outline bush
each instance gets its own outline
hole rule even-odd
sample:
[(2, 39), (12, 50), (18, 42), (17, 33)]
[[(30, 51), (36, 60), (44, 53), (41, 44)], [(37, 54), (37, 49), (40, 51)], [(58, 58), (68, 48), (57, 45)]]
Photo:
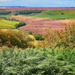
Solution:
[(24, 30), (25, 32), (31, 35), (32, 35), (32, 32), (27, 30)]
[(27, 31), (28, 33), (28, 34), (32, 35), (32, 32), (31, 31)]
[(26, 24), (26, 23), (22, 21), (18, 24), (15, 24), (15, 28), (18, 28), (22, 26), (25, 26)]
[(74, 60), (75, 56), (75, 49), (70, 49), (60, 48), (62, 49), (56, 48), (52, 49), (44, 47), (45, 48), (28, 48), (24, 50), (18, 49), (17, 49), (13, 47), (12, 49), (6, 48), (0, 49), (0, 75), (75, 75), (75, 58)]
[(54, 47), (58, 47), (61, 48), (62, 46), (66, 48), (69, 47), (75, 47), (75, 24), (71, 24), (73, 25), (69, 25), (65, 26), (65, 29), (61, 29), (60, 31), (55, 30), (57, 31), (50, 33), (52, 32), (48, 32), (46, 36), (45, 37), (45, 41), (42, 42), (42, 45), (46, 46), (50, 46), (50, 48)]
[(44, 37), (40, 34), (36, 33), (32, 33), (32, 34), (35, 38), (37, 40), (44, 40)]
[(27, 48), (29, 46), (31, 47), (32, 46), (27, 44), (29, 43), (26, 42), (30, 41), (27, 39), (31, 38), (27, 36), (29, 35), (21, 30), (15, 30), (17, 29), (13, 30), (15, 29), (11, 30), (3, 30), (5, 31), (1, 30), (0, 31), (0, 43), (2, 47), (4, 45), (9, 47), (16, 46), (20, 48)]

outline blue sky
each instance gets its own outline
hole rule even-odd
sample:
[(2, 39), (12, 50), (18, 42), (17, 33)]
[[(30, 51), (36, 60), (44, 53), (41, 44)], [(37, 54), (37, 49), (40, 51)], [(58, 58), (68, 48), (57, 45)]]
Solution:
[(33, 7), (75, 7), (75, 0), (0, 0), (0, 6), (20, 6)]

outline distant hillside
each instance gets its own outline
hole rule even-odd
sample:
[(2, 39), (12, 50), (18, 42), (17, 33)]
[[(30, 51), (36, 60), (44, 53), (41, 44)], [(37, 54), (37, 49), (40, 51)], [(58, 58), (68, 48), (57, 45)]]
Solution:
[(39, 9), (54, 9), (58, 10), (63, 9), (75, 9), (75, 7), (31, 7), (19, 6), (2, 6), (4, 7), (0, 7), (0, 9), (11, 10), (25, 10), (36, 9), (34, 10)]

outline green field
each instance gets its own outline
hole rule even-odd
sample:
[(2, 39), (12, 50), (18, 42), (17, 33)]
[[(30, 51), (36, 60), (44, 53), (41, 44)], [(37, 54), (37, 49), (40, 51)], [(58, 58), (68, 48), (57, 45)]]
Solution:
[[(63, 9), (59, 10), (52, 9), (54, 10), (46, 9), (48, 10), (45, 9), (43, 10), (42, 11), (38, 13), (34, 11), (31, 13), (32, 12), (27, 10), (21, 11), (16, 11), (14, 15), (16, 14), (19, 15), (31, 16), (38, 17), (47, 17), (53, 19), (66, 19), (70, 18), (75, 19), (75, 9), (64, 9), (62, 10)], [(40, 10), (39, 9), (39, 11), (40, 11)]]
[(38, 17), (48, 17), (54, 19), (65, 19), (70, 18), (75, 19), (75, 10), (46, 10), (41, 13), (37, 15), (34, 16)]
[[(55, 10), (55, 9), (50, 10), (50, 9), (47, 9), (48, 10), (44, 9), (44, 10), (18, 10), (18, 11), (14, 11), (13, 13), (12, 11), (3, 11), (3, 14), (2, 11), (0, 11), (1, 14), (0, 15), (0, 17), (6, 17), (6, 18), (9, 18), (11, 15), (25, 15), (25, 16), (35, 16), (35, 17), (48, 17), (52, 19), (67, 19), (67, 18), (72, 18), (72, 19), (75, 19), (75, 9), (61, 9), (61, 10)], [(5, 13), (5, 12), (7, 12)], [(6, 15), (5, 15), (6, 14)]]
[(2, 19), (0, 19), (0, 28), (15, 28), (14, 25), (20, 23), (16, 21), (11, 21)]
[[(71, 9), (67, 10), (68, 9), (58, 10), (54, 10), (56, 9), (50, 10), (48, 9), (47, 11), (46, 9), (38, 13), (35, 13), (34, 10), (31, 14), (31, 11), (26, 10), (22, 11), (18, 11), (15, 13), (19, 13), (16, 15), (23, 15), (28, 16), (41, 17), (47, 17), (53, 19), (66, 19), (70, 18), (75, 19), (75, 9)], [(28, 12), (28, 13), (27, 14), (27, 12)], [(15, 15), (15, 14), (14, 13), (14, 15)]]
[(0, 15), (0, 18), (8, 18), (12, 15), (9, 14), (7, 15)]

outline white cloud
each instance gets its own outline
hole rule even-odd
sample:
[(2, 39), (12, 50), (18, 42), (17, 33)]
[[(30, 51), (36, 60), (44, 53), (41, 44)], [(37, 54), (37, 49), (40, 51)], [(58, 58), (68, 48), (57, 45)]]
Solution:
[(3, 2), (10, 1), (12, 0), (0, 0), (0, 2)]

